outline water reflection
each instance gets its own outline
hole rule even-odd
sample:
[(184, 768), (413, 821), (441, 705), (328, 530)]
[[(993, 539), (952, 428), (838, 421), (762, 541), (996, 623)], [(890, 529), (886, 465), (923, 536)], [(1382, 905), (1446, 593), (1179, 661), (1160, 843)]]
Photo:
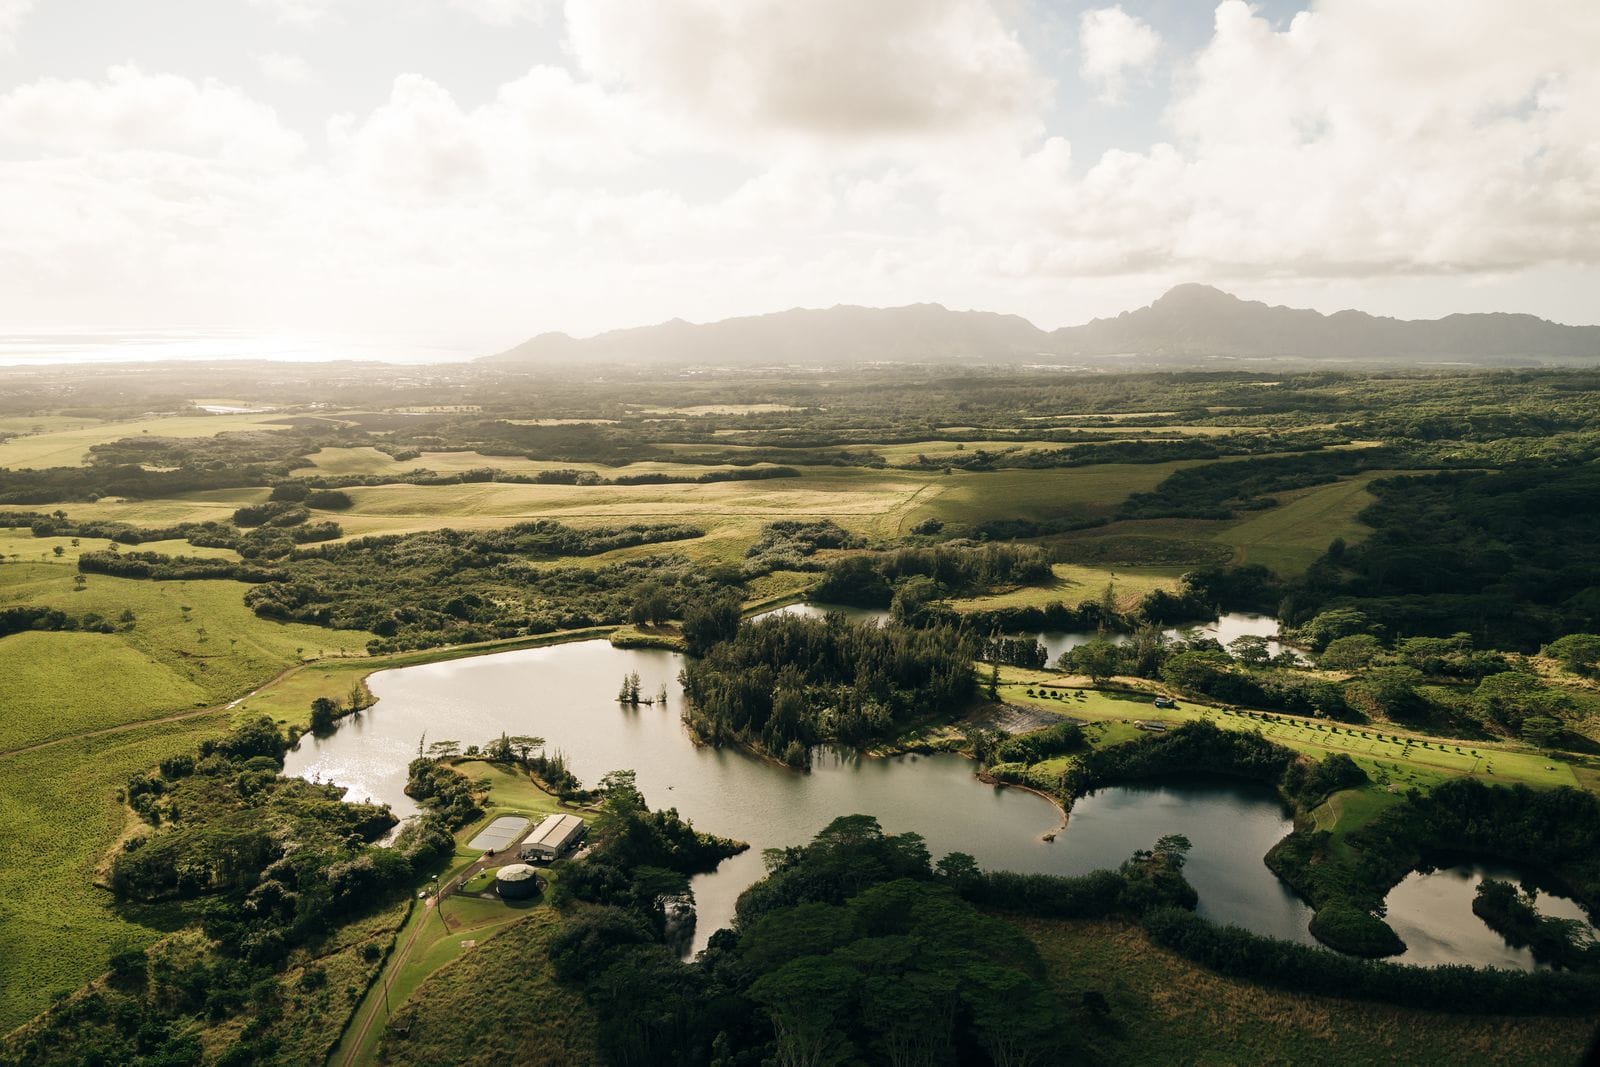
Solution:
[[(1388, 923), (1407, 944), (1407, 951), (1391, 960), (1422, 965), (1469, 962), (1479, 965), (1530, 971), (1546, 967), (1536, 962), (1528, 948), (1514, 948), (1470, 910), (1479, 884), (1488, 877), (1519, 884), (1522, 874), (1512, 867), (1495, 864), (1470, 864), (1424, 872), (1412, 871), (1386, 898)], [(1589, 921), (1575, 900), (1540, 891), (1534, 906), (1542, 916)]]

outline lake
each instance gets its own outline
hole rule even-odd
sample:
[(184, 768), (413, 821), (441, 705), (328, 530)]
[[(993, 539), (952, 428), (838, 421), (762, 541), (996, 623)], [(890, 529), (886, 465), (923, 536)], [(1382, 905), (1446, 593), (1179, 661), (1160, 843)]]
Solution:
[[(924, 836), (935, 859), (953, 850), (971, 853), (984, 868), (1073, 875), (1118, 864), (1165, 833), (1184, 833), (1196, 844), (1188, 872), (1200, 895), (1203, 914), (1302, 941), (1309, 914), (1265, 866), (1261, 857), (1291, 826), (1271, 791), (1246, 784), (1202, 781), (1109, 788), (1080, 800), (1065, 832), (1053, 843), (1040, 838), (1059, 824), (1054, 805), (1032, 793), (980, 783), (969, 760), (950, 754), (871, 759), (831, 749), (820, 750), (811, 774), (796, 773), (731, 750), (695, 746), (680, 721), (679, 654), (656, 650), (622, 650), (596, 639), (377, 672), (367, 683), (379, 702), (323, 738), (308, 736), (286, 757), (286, 774), (347, 786), (349, 799), (387, 803), (401, 817), (417, 813), (417, 804), (403, 793), (407, 764), (427, 742), (448, 739), (479, 745), (503, 733), (542, 735), (587, 785), (612, 769), (631, 768), (651, 805), (676, 808), (700, 830), (748, 841), (752, 849), (693, 881), (699, 916), (694, 949), (730, 920), (738, 893), (764, 875), (762, 848), (804, 844), (839, 814), (875, 815), (888, 832), (916, 831)], [(625, 709), (614, 700), (622, 675), (637, 670), (645, 693), (668, 689), (668, 704)]]

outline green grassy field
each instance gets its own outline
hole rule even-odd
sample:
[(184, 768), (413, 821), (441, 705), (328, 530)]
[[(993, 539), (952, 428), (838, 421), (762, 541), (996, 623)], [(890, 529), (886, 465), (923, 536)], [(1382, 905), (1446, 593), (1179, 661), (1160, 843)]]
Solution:
[(0, 725), (0, 751), (85, 731), (128, 723), (237, 698), (286, 667), (307, 657), (363, 654), (369, 634), (263, 620), (243, 605), (246, 584), (228, 581), (157, 582), (89, 575), (81, 589), (75, 588), (72, 568), (50, 564), (8, 565), (0, 578), (0, 605), (50, 606), (78, 615), (92, 612), (116, 621), (125, 609), (135, 613), (131, 628), (108, 634), (77, 632), (28, 632), (0, 640), (0, 704), (8, 711)]
[(1370, 471), (1342, 481), (1280, 495), (1281, 505), (1230, 524), (1216, 534), (1215, 539), (1236, 549), (1235, 564), (1259, 563), (1287, 577), (1300, 574), (1325, 551), (1332, 539), (1342, 538), (1351, 545), (1365, 539), (1372, 530), (1355, 517), (1375, 500), (1368, 489), (1372, 481), (1400, 473), (1392, 471)]
[(1381, 1003), (1293, 994), (1215, 975), (1152, 943), (1136, 926), (1114, 921), (1061, 921), (1012, 919), (1035, 942), (1047, 963), (1051, 985), (1075, 1010), (1085, 992), (1100, 991), (1111, 1008), (1109, 1019), (1101, 1024), (1076, 1011), (1062, 1023), (1086, 1053), (1085, 1062), (1112, 1064), (1190, 1063), (1205, 1064), (1334, 1064), (1388, 1063), (1453, 1065), (1465, 1063), (1549, 1065), (1580, 1062), (1594, 1020), (1579, 1018), (1524, 1018), (1452, 1015), (1392, 1007)]
[(1173, 472), (1194, 463), (1183, 461), (1153, 464), (1109, 464), (1060, 469), (965, 472), (926, 476), (930, 491), (904, 514), (898, 532), (905, 532), (922, 519), (935, 518), (945, 522), (974, 523), (1000, 516), (1040, 520), (1066, 516), (1091, 518), (1109, 515), (1130, 493), (1151, 490)]
[(53, 993), (73, 990), (104, 971), (109, 955), (124, 947), (144, 947), (172, 928), (177, 917), (161, 907), (114, 908), (110, 893), (94, 885), (98, 863), (129, 826), (129, 814), (114, 792), (133, 774), (143, 772), (173, 753), (192, 750), (203, 737), (213, 736), (228, 723), (226, 712), (216, 712), (197, 719), (150, 725), (112, 735), (68, 741), (22, 755), (0, 756), (0, 838), (6, 842), (6, 860), (0, 864), (0, 1013), (0, 1032), (9, 1031), (48, 1006)]
[[(243, 415), (178, 416), (111, 422), (92, 422), (58, 426), (41, 433), (29, 433), (0, 443), (0, 468), (27, 469), (83, 465), (91, 446), (143, 435), (163, 437), (208, 437), (224, 432), (260, 428), (273, 429), (271, 423), (282, 415), (266, 413)], [(30, 429), (34, 425), (52, 426), (50, 422), (38, 419), (22, 418), (18, 429)]]

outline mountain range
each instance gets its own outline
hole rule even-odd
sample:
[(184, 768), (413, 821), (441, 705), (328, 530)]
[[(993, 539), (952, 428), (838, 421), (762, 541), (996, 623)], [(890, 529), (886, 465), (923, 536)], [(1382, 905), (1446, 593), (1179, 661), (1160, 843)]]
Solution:
[(1600, 361), (1600, 326), (1567, 326), (1524, 314), (1492, 313), (1456, 314), (1433, 320), (1401, 320), (1348, 310), (1330, 314), (1243, 300), (1209, 285), (1187, 284), (1175, 287), (1148, 306), (1077, 326), (1045, 332), (1019, 316), (977, 311), (953, 311), (933, 303), (881, 309), (843, 305), (825, 309), (798, 309), (694, 325), (679, 319), (656, 325), (616, 330), (581, 339), (561, 333), (544, 333), (485, 361), (542, 365), (598, 364), (695, 364), (718, 365), (860, 364), (876, 362), (1098, 363), (1129, 360), (1165, 365), (1230, 360), (1324, 361), (1370, 363), (1539, 363)]

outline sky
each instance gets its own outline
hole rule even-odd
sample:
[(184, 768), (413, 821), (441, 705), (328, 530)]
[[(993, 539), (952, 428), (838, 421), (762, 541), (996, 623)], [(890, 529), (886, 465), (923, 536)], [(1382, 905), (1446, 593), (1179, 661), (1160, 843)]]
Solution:
[(1177, 282), (1202, 281), (1269, 303), (1416, 317), (1477, 310), (1524, 311), (1570, 323), (1600, 323), (1600, 10), (1595, 0), (1126, 1), (1118, 5), (1008, 0), (0, 0), (0, 332), (174, 330), (409, 338), (417, 344), (491, 351), (548, 329), (577, 335), (680, 317), (697, 322), (799, 306), (928, 302), (1020, 314), (1048, 329), (1143, 306)]

